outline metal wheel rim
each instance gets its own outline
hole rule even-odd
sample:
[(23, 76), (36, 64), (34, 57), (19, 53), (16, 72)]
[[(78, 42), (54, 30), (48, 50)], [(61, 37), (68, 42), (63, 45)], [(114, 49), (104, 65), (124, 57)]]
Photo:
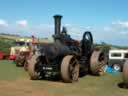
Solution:
[[(61, 75), (64, 82), (69, 83), (73, 82), (78, 81), (79, 75), (79, 65), (77, 61), (74, 56), (70, 55), (67, 55), (67, 57), (66, 55), (62, 61), (61, 66)], [(72, 61), (72, 60), (74, 60), (74, 65)]]

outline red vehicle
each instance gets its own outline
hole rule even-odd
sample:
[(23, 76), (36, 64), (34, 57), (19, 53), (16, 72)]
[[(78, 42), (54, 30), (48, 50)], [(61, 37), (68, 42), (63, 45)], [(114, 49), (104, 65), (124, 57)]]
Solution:
[(8, 53), (0, 52), (0, 60), (9, 58), (10, 54)]

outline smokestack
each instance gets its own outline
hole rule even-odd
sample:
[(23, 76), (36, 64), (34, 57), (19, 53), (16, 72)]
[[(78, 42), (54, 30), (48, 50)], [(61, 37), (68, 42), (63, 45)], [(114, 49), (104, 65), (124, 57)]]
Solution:
[(56, 15), (52, 16), (54, 17), (54, 22), (55, 26), (54, 24), (55, 28), (55, 35), (60, 34), (61, 30), (61, 20), (62, 16), (60, 15)]

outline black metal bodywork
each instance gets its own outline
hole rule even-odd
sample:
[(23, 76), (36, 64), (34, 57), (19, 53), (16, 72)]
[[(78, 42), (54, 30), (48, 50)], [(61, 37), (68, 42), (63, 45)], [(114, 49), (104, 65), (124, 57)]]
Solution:
[(37, 53), (37, 54), (39, 61), (40, 62), (42, 67), (41, 67), (43, 71), (49, 71), (58, 72), (60, 70), (60, 66), (63, 58), (65, 57), (63, 56), (69, 55), (73, 55), (78, 57), (76, 58), (80, 58), (81, 50), (80, 51), (79, 46), (72, 46), (74, 45), (67, 46), (63, 44), (62, 44), (59, 42), (55, 42), (55, 43), (44, 45), (40, 47)]

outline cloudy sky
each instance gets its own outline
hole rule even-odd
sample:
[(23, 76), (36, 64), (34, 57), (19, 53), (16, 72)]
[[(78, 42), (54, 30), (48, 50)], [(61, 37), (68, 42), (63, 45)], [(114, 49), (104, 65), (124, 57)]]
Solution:
[(52, 16), (56, 14), (60, 14), (63, 15), (62, 24), (62, 25), (67, 27), (68, 31), (71, 36), (72, 37), (76, 39), (81, 39), (84, 32), (88, 30), (92, 32), (95, 41), (93, 42), (101, 43), (99, 42), (104, 42), (117, 45), (127, 45), (128, 47), (128, 11), (127, 13), (128, 8), (127, 3), (128, 5), (128, 0), (0, 0), (0, 33), (21, 34), (19, 35), (29, 36), (34, 35), (37, 37), (50, 37), (54, 32), (54, 21)]

